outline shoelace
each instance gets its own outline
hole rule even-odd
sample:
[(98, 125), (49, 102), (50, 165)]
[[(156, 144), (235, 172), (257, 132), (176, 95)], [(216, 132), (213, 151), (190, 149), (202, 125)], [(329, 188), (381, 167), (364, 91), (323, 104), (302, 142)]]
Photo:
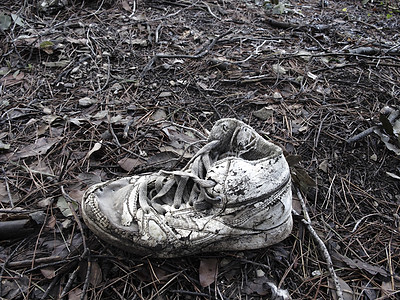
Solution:
[[(213, 187), (216, 183), (212, 180), (206, 180), (205, 177), (209, 168), (218, 158), (218, 154), (210, 153), (219, 146), (219, 141), (211, 141), (199, 150), (196, 154), (181, 171), (166, 171), (162, 170), (148, 180), (139, 185), (139, 205), (145, 212), (149, 212), (151, 207), (156, 210), (159, 214), (165, 214), (166, 211), (163, 205), (170, 205), (177, 209), (183, 204), (186, 203), (198, 210), (204, 210), (211, 207), (214, 204), (221, 202), (222, 197), (213, 197), (207, 193), (207, 189)], [(172, 193), (174, 197), (170, 197)], [(190, 166), (190, 171), (187, 170)]]
[[(199, 211), (208, 209), (222, 201), (222, 196), (212, 196), (208, 194), (207, 189), (213, 187), (216, 183), (212, 180), (205, 180), (207, 172), (213, 163), (224, 155), (241, 156), (256, 147), (256, 136), (246, 127), (242, 128), (236, 128), (231, 135), (223, 142), (219, 140), (211, 141), (201, 148), (196, 154), (181, 171), (164, 171), (162, 170), (147, 181), (143, 182), (139, 185), (139, 205), (145, 212), (149, 212), (151, 207), (156, 210), (159, 214), (165, 214), (166, 211), (163, 205), (173, 206), (176, 210), (183, 204), (189, 204)], [(218, 151), (221, 147), (225, 148), (225, 151)]]

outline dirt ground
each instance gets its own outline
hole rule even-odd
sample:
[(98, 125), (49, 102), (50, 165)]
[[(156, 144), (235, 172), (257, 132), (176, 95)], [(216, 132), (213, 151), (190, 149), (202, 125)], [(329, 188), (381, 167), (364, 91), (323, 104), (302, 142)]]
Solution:
[[(274, 296), (274, 283), (282, 291), (286, 289), (292, 299), (340, 299), (329, 265), (331, 260), (344, 299), (400, 299), (400, 127), (399, 110), (400, 82), (400, 18), (398, 1), (321, 1), (317, 0), (287, 1), (277, 6), (259, 1), (188, 1), (184, 0), (156, 1), (64, 1), (2, 0), (0, 6), (0, 218), (0, 296), (4, 299), (286, 299)], [(183, 150), (188, 143), (201, 139), (219, 118), (235, 117), (253, 126), (261, 135), (282, 147), (291, 165), (294, 191), (295, 224), (291, 236), (275, 246), (252, 251), (213, 253), (175, 259), (137, 258), (99, 240), (90, 232), (80, 218), (79, 205), (84, 190), (91, 184), (120, 176), (163, 169), (176, 169), (190, 157)], [(327, 256), (303, 218), (301, 199), (305, 202), (313, 228), (329, 252)]]

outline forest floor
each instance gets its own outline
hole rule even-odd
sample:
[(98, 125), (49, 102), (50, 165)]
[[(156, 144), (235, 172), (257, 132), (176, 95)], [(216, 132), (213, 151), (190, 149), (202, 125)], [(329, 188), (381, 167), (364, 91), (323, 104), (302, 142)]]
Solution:
[[(318, 0), (286, 1), (275, 7), (255, 1), (195, 1), (181, 0), (159, 1), (49, 1), (59, 5), (45, 6), (46, 1), (21, 1), (3, 0), (0, 5), (0, 254), (1, 269), (0, 296), (5, 299), (264, 299), (273, 297), (271, 282), (288, 292), (292, 299), (339, 299), (328, 263), (330, 257), (344, 299), (400, 299), (400, 125), (399, 112), (400, 82), (400, 18), (398, 1), (336, 1), (322, 2)], [(301, 190), (313, 228), (329, 252), (328, 258), (302, 218), (304, 213), (296, 191), (293, 199), (296, 212), (293, 233), (282, 242), (270, 247), (251, 251), (212, 253), (174, 259), (160, 259), (136, 257), (103, 242), (90, 232), (81, 219), (79, 205), (83, 193), (90, 184), (130, 174), (173, 168), (184, 163), (180, 158), (185, 145), (199, 138), (193, 131), (206, 135), (216, 121), (224, 117), (237, 118), (253, 126), (261, 135), (282, 147), (291, 165), (294, 190)]]

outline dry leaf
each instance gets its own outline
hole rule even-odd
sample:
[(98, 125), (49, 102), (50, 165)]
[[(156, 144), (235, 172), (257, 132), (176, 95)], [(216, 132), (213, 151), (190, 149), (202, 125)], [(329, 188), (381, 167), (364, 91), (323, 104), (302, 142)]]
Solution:
[(328, 171), (328, 160), (324, 160), (319, 164), (318, 168), (325, 173), (329, 172)]
[(46, 224), (46, 228), (50, 229), (54, 229), (54, 228), (56, 224), (56, 217), (53, 215), (49, 216), (49, 217)]
[(40, 138), (33, 144), (28, 145), (24, 147), (20, 150), (15, 153), (11, 158), (11, 159), (15, 160), (20, 158), (24, 158), (44, 154), (57, 142), (61, 139), (59, 138), (47, 138), (43, 137), (41, 138)]
[(163, 120), (165, 120), (167, 117), (167, 113), (162, 109), (158, 109), (151, 115), (150, 119), (154, 121)]
[[(75, 288), (71, 290), (68, 294), (68, 300), (80, 300), (82, 295), (82, 289), (78, 288)], [(84, 299), (87, 299), (86, 295)]]
[(381, 285), (381, 296), (382, 298), (386, 297), (390, 298), (388, 296), (396, 291), (400, 287), (393, 287), (392, 283), (389, 281), (383, 281)]
[(87, 153), (87, 158), (88, 158), (95, 152), (101, 149), (102, 143), (102, 141), (98, 142), (96, 142), (92, 149)]
[(391, 172), (386, 172), (387, 175), (395, 179), (400, 180), (400, 176), (397, 175)]
[(138, 158), (124, 158), (119, 161), (118, 162), (121, 168), (128, 172), (132, 171), (134, 169), (139, 166), (144, 164), (146, 161), (142, 159)]
[(54, 174), (52, 170), (49, 167), (43, 160), (39, 159), (40, 160), (36, 161), (29, 165), (29, 168), (34, 171), (35, 171), (40, 174), (47, 176), (54, 176)]
[(91, 106), (91, 105), (96, 103), (97, 101), (97, 99), (94, 99), (89, 97), (86, 97), (82, 98), (78, 100), (79, 106), (86, 107)]
[(121, 2), (123, 9), (124, 9), (129, 12), (133, 11), (132, 10), (130, 6), (127, 1), (122, 1), (122, 4)]
[(73, 216), (73, 212), (71, 211), (70, 207), (75, 210), (79, 209), (78, 208), (77, 204), (75, 202), (71, 202), (69, 206), (66, 200), (63, 196), (59, 196), (57, 202), (57, 206), (60, 210), (62, 214), (66, 217), (68, 217)]
[(254, 112), (253, 111), (253, 115), (261, 120), (265, 121), (266, 120), (270, 119), (273, 115), (274, 110), (272, 108), (266, 107), (264, 107)]
[[(4, 182), (0, 182), (0, 202), (3, 203), (9, 203), (10, 201), (8, 193), (6, 188), (6, 184)], [(13, 197), (12, 197), (13, 199), (15, 198)]]
[(102, 281), (102, 271), (98, 263), (96, 262), (92, 262), (91, 267), (90, 278), (90, 282), (93, 287), (97, 287)]
[(95, 171), (92, 173), (81, 173), (77, 176), (79, 180), (80, 180), (87, 185), (92, 185), (98, 183), (100, 183), (102, 180), (101, 174), (97, 174), (101, 172), (99, 171)]
[(217, 265), (218, 261), (214, 258), (209, 258), (211, 259), (202, 259), (200, 262), (199, 273), (199, 277), (200, 285), (203, 287), (207, 287), (213, 283), (216, 279), (217, 273)]
[(72, 190), (68, 192), (68, 195), (73, 199), (78, 202), (80, 202), (85, 191), (86, 190), (82, 190), (77, 186), (73, 187), (72, 186)]
[(41, 272), (43, 276), (47, 279), (51, 279), (55, 277), (56, 275), (56, 273), (54, 267), (46, 267), (48, 268), (44, 268), (40, 269)]
[[(342, 292), (343, 296), (343, 300), (351, 300), (355, 299), (355, 295), (352, 289), (351, 288), (342, 278), (338, 277), (340, 287), (341, 287)], [(331, 292), (332, 298), (332, 299), (336, 300), (338, 299), (335, 287), (335, 285), (332, 279), (329, 278), (328, 283)]]
[(374, 275), (379, 274), (385, 277), (389, 276), (388, 272), (382, 268), (378, 266), (375, 266), (363, 261), (356, 259), (351, 259), (338, 253), (334, 253), (333, 255), (335, 258), (340, 260), (346, 263), (350, 268), (354, 268), (366, 271), (372, 275)]
[(165, 92), (161, 92), (158, 97), (161, 98), (165, 97), (169, 97), (172, 96), (172, 92), (164, 91)]
[(161, 146), (160, 148), (159, 146), (159, 151), (162, 152), (172, 152), (178, 156), (176, 157), (181, 157), (189, 159), (193, 157), (193, 154), (188, 150), (183, 149), (181, 148), (177, 148), (170, 146)]

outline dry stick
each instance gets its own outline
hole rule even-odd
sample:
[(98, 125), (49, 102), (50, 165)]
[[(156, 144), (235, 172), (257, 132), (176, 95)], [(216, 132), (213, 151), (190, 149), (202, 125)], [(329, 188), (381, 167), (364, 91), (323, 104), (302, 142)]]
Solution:
[[(363, 138), (368, 135), (372, 133), (380, 127), (376, 125), (371, 127), (352, 137), (346, 140), (347, 143), (351, 143)], [(385, 107), (383, 111), (383, 113), (390, 113), (387, 119), (391, 123), (393, 123), (399, 115), (400, 113), (400, 111), (394, 109), (390, 107)]]
[(80, 268), (79, 264), (77, 267), (70, 276), (62, 292), (61, 291), (60, 299), (61, 299), (66, 296), (69, 292), (75, 279)]
[(84, 249), (84, 251), (81, 257), (83, 257), (87, 254), (87, 263), (88, 263), (85, 282), (82, 290), (81, 299), (82, 300), (84, 299), (89, 285), (89, 280), (91, 269), (91, 265), (90, 252), (88, 248), (87, 247), (83, 229), (82, 225), (75, 211), (71, 206), (71, 202), (77, 202), (69, 196), (65, 191), (63, 186), (61, 186), (61, 191), (63, 195), (67, 201), (66, 201), (73, 215), (75, 220), (77, 223), (82, 236), (82, 241)]
[(347, 143), (351, 143), (363, 138), (368, 135), (372, 133), (374, 130), (378, 128), (378, 126), (373, 126), (350, 138), (346, 140)]
[(90, 251), (88, 254), (88, 256), (87, 267), (85, 279), (81, 294), (81, 300), (84, 300), (89, 286), (91, 270), (92, 266), (90, 255)]
[[(297, 195), (301, 203), (302, 208), (303, 212), (303, 216), (302, 221), (306, 226), (311, 235), (318, 244), (327, 264), (328, 270), (334, 282), (337, 296), (338, 300), (343, 300), (343, 294), (338, 278), (334, 269), (331, 257), (324, 243), (312, 227), (311, 222), (304, 199), (300, 191), (296, 188)], [(300, 215), (294, 210), (291, 211), (295, 215)]]
[[(13, 262), (9, 262), (7, 266), (10, 268), (21, 268), (28, 267), (32, 266), (32, 263), (36, 264), (40, 264), (55, 263), (53, 262), (59, 263), (62, 259), (62, 257), (58, 256), (49, 256), (51, 257), (35, 258), (32, 262), (32, 259), (22, 260)], [(40, 266), (41, 269), (44, 266)]]
[[(4, 277), (3, 276), (5, 269), (8, 265), (12, 257), (16, 254), (20, 247), (24, 245), (28, 240), (28, 238), (26, 238), (22, 240), (11, 253), (7, 257), (4, 261), (1, 267), (0, 274), (0, 279)], [(0, 282), (0, 296), (2, 292), (2, 285), (3, 281), (1, 279)]]
[(78, 225), (78, 227), (82, 236), (82, 241), (84, 249), (84, 253), (81, 255), (84, 256), (88, 250), (86, 244), (85, 236), (84, 233), (82, 225), (75, 211), (71, 205), (72, 202), (76, 203), (76, 201), (67, 194), (64, 189), (64, 186), (60, 186), (62, 194), (64, 197), (74, 218)]

